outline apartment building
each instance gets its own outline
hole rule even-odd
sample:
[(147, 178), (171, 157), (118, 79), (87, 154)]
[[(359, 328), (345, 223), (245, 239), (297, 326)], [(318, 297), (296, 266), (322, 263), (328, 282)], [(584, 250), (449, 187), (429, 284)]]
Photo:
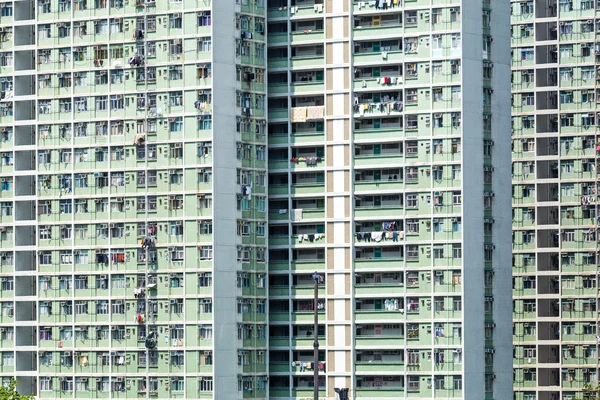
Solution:
[[(320, 369), (319, 398), (335, 398), (335, 388), (350, 388), (350, 398), (429, 398), (510, 399), (510, 345), (506, 328), (510, 320), (507, 289), (510, 284), (508, 164), (509, 3), (480, 1), (357, 1), (271, 0), (267, 1), (269, 258), (269, 395), (273, 399), (313, 398), (313, 369)], [(313, 299), (311, 275), (316, 271), (325, 276), (317, 304), (319, 315), (319, 363), (313, 365)]]
[(597, 214), (597, 184), (599, 144), (597, 136), (597, 87), (599, 46), (597, 40), (600, 24), (595, 19), (600, 3), (581, 0), (547, 1), (511, 1), (512, 84), (513, 224), (513, 296), (514, 300), (513, 353), (515, 399), (565, 400), (583, 398), (581, 391), (586, 384), (597, 385), (598, 375), (598, 304), (597, 265), (598, 261)]
[(1, 105), (2, 211), (0, 226), (2, 312), (0, 332), (1, 376), (18, 376), (20, 390), (44, 398), (267, 398), (266, 229), (266, 109), (265, 7), (258, 2), (240, 2), (125, 0), (27, 0), (0, 2)]
[[(350, 1), (281, 0), (13, 0), (0, 3), (0, 378), (18, 377), (20, 391), (44, 398), (147, 398), (282, 399), (312, 397), (312, 372), (319, 370), (319, 398), (336, 398), (335, 388), (350, 388), (350, 398), (404, 398), (509, 399), (511, 339), (499, 328), (510, 326), (509, 175), (508, 117), (509, 111), (508, 5), (481, 0)], [(313, 302), (311, 273), (323, 275), (319, 298), (319, 362), (312, 364)]]

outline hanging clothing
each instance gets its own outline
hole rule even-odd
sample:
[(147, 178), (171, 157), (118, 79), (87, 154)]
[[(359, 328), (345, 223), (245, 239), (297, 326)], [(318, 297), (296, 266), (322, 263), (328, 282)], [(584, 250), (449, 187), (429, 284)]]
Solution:
[(375, 241), (376, 242), (380, 242), (383, 238), (383, 233), (381, 232), (371, 232), (371, 239)]

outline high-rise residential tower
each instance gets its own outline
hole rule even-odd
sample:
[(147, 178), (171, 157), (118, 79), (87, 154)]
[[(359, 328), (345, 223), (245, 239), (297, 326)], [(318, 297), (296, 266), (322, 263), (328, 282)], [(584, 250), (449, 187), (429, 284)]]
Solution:
[[(511, 395), (510, 273), (509, 5), (481, 0), (287, 0), (1, 0), (0, 6), (0, 377), (17, 376), (20, 390), (44, 398), (122, 398), (311, 399), (313, 370), (319, 370), (320, 398), (336, 399), (335, 388), (349, 388), (350, 398), (508, 399)], [(312, 362), (313, 307), (319, 309), (319, 358)], [(311, 275), (316, 271), (323, 277), (318, 301), (313, 300)]]
[(598, 41), (599, 23), (597, 18), (600, 3), (586, 0), (511, 1), (512, 85), (512, 143), (513, 215), (514, 377), (515, 400), (562, 400), (583, 398), (581, 391), (586, 384), (597, 384), (599, 363), (598, 358), (598, 238), (597, 234), (598, 158), (599, 151), (597, 101), (600, 45)]
[(419, 0), (413, 1), (268, 1), (267, 39), (269, 132), (269, 391), (271, 399), (312, 398), (312, 344), (312, 273), (316, 270), (326, 276), (320, 295), (320, 360), (326, 364), (320, 385), (322, 398), (331, 398), (336, 387), (349, 387), (352, 398), (427, 398), (510, 399), (510, 331), (510, 245), (509, 50), (509, 6), (508, 2)]
[(176, 1), (132, 0), (44, 0), (0, 2), (1, 101), (2, 213), (0, 225), (2, 313), (0, 337), (3, 375), (18, 375), (20, 390), (36, 393), (40, 398), (122, 397), (141, 398), (266, 398), (267, 367), (266, 284), (266, 211), (265, 8), (254, 2), (194, 0)]

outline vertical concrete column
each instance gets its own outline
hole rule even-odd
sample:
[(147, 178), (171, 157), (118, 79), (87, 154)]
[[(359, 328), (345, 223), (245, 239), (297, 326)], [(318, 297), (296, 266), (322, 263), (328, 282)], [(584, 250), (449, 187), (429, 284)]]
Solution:
[(353, 303), (352, 299), (353, 287), (353, 260), (352, 195), (353, 181), (351, 149), (352, 141), (352, 129), (351, 48), (351, 0), (327, 0), (325, 6), (325, 107), (326, 207), (327, 269), (326, 273), (327, 285), (327, 345), (327, 393), (329, 397), (335, 396), (334, 387), (348, 387), (352, 386), (353, 354)]

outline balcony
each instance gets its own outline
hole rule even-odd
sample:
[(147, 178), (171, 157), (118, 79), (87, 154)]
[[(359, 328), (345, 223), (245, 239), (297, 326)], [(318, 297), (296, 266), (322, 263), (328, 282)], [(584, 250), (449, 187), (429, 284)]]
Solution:
[(401, 387), (396, 388), (390, 387), (380, 387), (376, 388), (368, 387), (367, 388), (357, 387), (355, 391), (356, 398), (368, 398), (372, 399), (389, 398), (394, 398), (398, 399), (400, 398), (404, 398), (404, 389)]
[(362, 52), (354, 53), (354, 61), (358, 64), (362, 63), (367, 64), (380, 64), (384, 62), (400, 62), (404, 61), (405, 55), (402, 50), (391, 50), (386, 52), (378, 51), (366, 52)]
[[(354, 163), (356, 167), (367, 166), (372, 166), (394, 164), (400, 164), (404, 162), (404, 156), (402, 152), (402, 148), (397, 144), (376, 144), (371, 146), (367, 145), (363, 145), (355, 149)], [(364, 148), (373, 147), (373, 151), (365, 151)]]
[(354, 261), (355, 268), (359, 269), (363, 269), (380, 270), (393, 269), (402, 268), (404, 259), (401, 255), (397, 257), (393, 257), (376, 259), (370, 258), (355, 258)]
[[(280, 311), (271, 311), (269, 314), (269, 321), (274, 322), (290, 322), (294, 323), (301, 322), (312, 322), (314, 319), (314, 315), (313, 311), (294, 311), (290, 312), (286, 311), (278, 312)], [(319, 313), (319, 322), (325, 323), (325, 311), (321, 310)], [(312, 338), (311, 341), (312, 344)]]
[(383, 25), (377, 26), (354, 26), (353, 32), (354, 38), (363, 39), (367, 38), (380, 36), (391, 37), (400, 37), (404, 34), (402, 25), (397, 21), (396, 24), (387, 26)]
[(380, 179), (375, 178), (368, 180), (369, 179), (359, 180), (355, 180), (354, 185), (355, 190), (358, 192), (362, 191), (366, 192), (370, 191), (389, 190), (402, 190), (404, 187), (404, 181), (402, 177), (398, 173), (394, 176), (388, 176), (380, 177)]
[(364, 346), (367, 347), (371, 346), (375, 347), (380, 346), (404, 346), (404, 335), (397, 333), (399, 334), (363, 335), (357, 335), (355, 341), (355, 346), (358, 347)]
[(391, 296), (396, 296), (404, 294), (404, 284), (400, 282), (396, 283), (357, 283), (355, 286), (355, 296), (368, 295), (379, 295), (383, 294)]
[(373, 373), (371, 372), (384, 373), (388, 372), (391, 373), (395, 373), (400, 372), (404, 370), (404, 363), (402, 360), (396, 361), (381, 361), (377, 360), (373, 361), (357, 361), (355, 364), (355, 369), (357, 373)]
[(284, 6), (280, 7), (269, 7), (267, 11), (267, 17), (269, 20), (276, 19), (283, 19), (283, 18), (287, 19), (288, 17), (288, 10), (287, 6)]
[(322, 42), (324, 38), (324, 32), (321, 30), (307, 30), (303, 31), (297, 32), (292, 32), (290, 36), (290, 41), (292, 45), (302, 44), (310, 42)]
[(315, 54), (313, 55), (298, 56), (294, 56), (290, 59), (291, 67), (294, 68), (305, 67), (309, 67), (324, 66), (324, 56), (321, 54)]
[(357, 322), (364, 321), (399, 322), (404, 321), (404, 310), (385, 311), (383, 310), (355, 310), (355, 319)]
[(291, 184), (290, 194), (295, 195), (301, 194), (304, 195), (308, 195), (323, 194), (325, 189), (324, 183), (316, 182), (311, 183), (307, 182), (303, 182), (299, 183)]

